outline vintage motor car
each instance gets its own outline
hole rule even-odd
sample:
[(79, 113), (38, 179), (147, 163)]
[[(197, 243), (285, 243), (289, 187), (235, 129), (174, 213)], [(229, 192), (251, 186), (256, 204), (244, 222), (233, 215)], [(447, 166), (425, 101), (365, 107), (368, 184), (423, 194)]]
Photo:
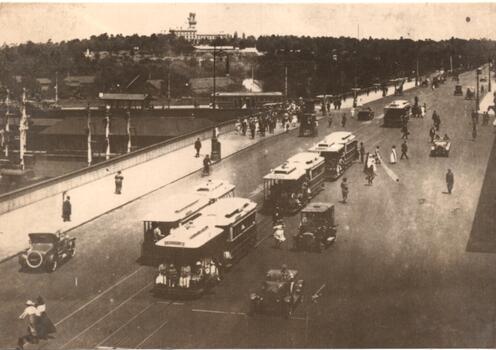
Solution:
[(30, 233), (29, 236), (30, 246), (28, 250), (19, 256), (19, 263), (23, 268), (38, 269), (44, 269), (49, 272), (54, 272), (60, 263), (74, 256), (76, 251), (75, 239), (74, 237), (70, 237), (62, 233)]
[(300, 226), (298, 232), (294, 237), (294, 249), (297, 250), (313, 251), (320, 252), (324, 248), (329, 246), (334, 243), (336, 239), (337, 227), (335, 224), (334, 205), (327, 203), (322, 203), (316, 202), (314, 203), (309, 203), (306, 207), (302, 209), (301, 214)]
[(375, 114), (370, 107), (359, 107), (358, 109), (357, 116), (357, 120), (370, 120), (374, 119), (374, 116)]
[(454, 96), (463, 96), (463, 94), (462, 85), (458, 84), (456, 86), (455, 84)]
[(259, 292), (250, 294), (250, 314), (263, 313), (277, 313), (289, 318), (293, 313), (297, 305), (303, 302), (303, 297), (304, 281), (298, 278), (298, 271), (293, 269), (286, 269), (284, 265), (281, 269), (272, 269), (267, 272), (265, 279)]
[(449, 140), (445, 140), (437, 139), (439, 140), (434, 140), (432, 146), (431, 144), (430, 156), (433, 157), (448, 157), (450, 151), (451, 143)]

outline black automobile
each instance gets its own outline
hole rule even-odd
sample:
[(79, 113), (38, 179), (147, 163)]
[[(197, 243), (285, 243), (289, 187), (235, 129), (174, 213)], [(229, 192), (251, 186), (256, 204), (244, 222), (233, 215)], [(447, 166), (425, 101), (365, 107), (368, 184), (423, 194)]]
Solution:
[(303, 302), (303, 297), (304, 281), (298, 278), (298, 271), (293, 269), (283, 269), (272, 269), (267, 272), (265, 279), (259, 291), (250, 295), (250, 314), (263, 313), (274, 313), (289, 317), (292, 315), (297, 305)]
[(357, 118), (357, 120), (370, 120), (374, 119), (375, 114), (370, 107), (362, 107), (358, 109)]
[(56, 270), (60, 263), (74, 256), (76, 251), (75, 239), (74, 237), (70, 237), (62, 233), (30, 233), (29, 236), (30, 247), (27, 251), (19, 256), (19, 262), (22, 268), (27, 268), (35, 270), (44, 269), (48, 272), (53, 272)]
[(336, 239), (337, 227), (335, 223), (334, 205), (327, 203), (322, 203), (317, 202), (313, 203), (309, 203), (301, 212), (301, 217), (299, 230), (293, 239), (294, 249), (298, 251), (304, 250), (309, 251), (321, 252), (322, 249), (327, 247), (334, 243)]

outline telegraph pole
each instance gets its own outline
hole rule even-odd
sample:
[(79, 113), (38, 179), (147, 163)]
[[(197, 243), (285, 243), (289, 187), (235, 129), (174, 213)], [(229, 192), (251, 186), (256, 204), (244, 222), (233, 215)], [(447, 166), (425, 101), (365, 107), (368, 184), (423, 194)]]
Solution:
[(490, 92), (492, 91), (491, 82), (491, 70), (492, 62), (491, 58), (489, 58), (488, 67), (488, 91)]
[(107, 161), (108, 160), (110, 159), (110, 106), (108, 105), (106, 106), (105, 123), (105, 133), (106, 147), (106, 151), (105, 155)]
[(128, 139), (127, 148), (127, 153), (130, 153), (132, 148), (131, 131), (131, 111), (129, 107), (127, 110), (127, 129), (126, 127)]
[(287, 104), (288, 94), (288, 68), (286, 63), (285, 68), (285, 76), (284, 93), (285, 101)]
[(22, 114), (19, 127), (20, 137), (19, 136), (20, 144), (19, 152), (20, 158), (20, 166), (21, 170), (25, 170), (25, 153), (27, 149), (27, 132), (29, 127), (28, 124), (28, 117), (26, 111), (26, 90), (27, 89), (23, 88), (22, 101)]
[(92, 166), (92, 135), (91, 118), (91, 114), (90, 105), (88, 101), (87, 110), (87, 160), (88, 166)]
[(5, 122), (4, 131), (4, 154), (7, 159), (9, 157), (9, 153), (10, 133), (10, 101), (9, 97), (10, 91), (8, 90), (5, 92), (7, 93), (5, 102), (6, 106)]
[(171, 95), (171, 86), (170, 82), (171, 78), (170, 70), (170, 66), (169, 65), (168, 76), (168, 80), (167, 91), (168, 105), (168, 109), (170, 109)]
[(213, 109), (216, 109), (216, 45), (214, 45), (213, 60), (213, 90), (212, 105)]
[(58, 72), (56, 72), (55, 81), (56, 81), (55, 86), (55, 103), (58, 104)]

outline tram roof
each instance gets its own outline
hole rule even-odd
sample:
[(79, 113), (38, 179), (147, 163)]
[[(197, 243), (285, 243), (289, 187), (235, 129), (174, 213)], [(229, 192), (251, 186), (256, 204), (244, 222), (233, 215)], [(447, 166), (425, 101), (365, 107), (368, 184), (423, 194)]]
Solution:
[(287, 161), (288, 163), (292, 163), (301, 164), (305, 169), (309, 169), (321, 163), (325, 163), (325, 159), (314, 152), (302, 152), (290, 157)]
[(156, 242), (157, 246), (182, 248), (199, 248), (209, 241), (222, 233), (223, 229), (220, 228), (208, 223), (203, 220), (195, 220), (170, 231), (170, 235)]
[(182, 194), (180, 195), (174, 195), (170, 197), (164, 202), (156, 206), (154, 210), (148, 213), (142, 221), (167, 222), (174, 222), (183, 219), (209, 205), (210, 202), (208, 197), (203, 196), (196, 194)]
[(204, 210), (202, 212), (202, 216), (215, 223), (216, 226), (225, 226), (233, 223), (248, 213), (256, 209), (257, 205), (256, 203), (246, 198), (235, 197), (233, 198), (222, 198)]
[(410, 106), (410, 102), (406, 100), (395, 100), (390, 103), (391, 104), (386, 105), (385, 109), (386, 108), (394, 109), (398, 108), (399, 109), (404, 108), (408, 106)]
[(264, 176), (263, 180), (297, 180), (304, 176), (305, 176), (306, 172), (305, 168), (300, 164), (286, 162), (274, 169), (268, 174)]
[(336, 152), (342, 149), (344, 145), (352, 141), (356, 138), (351, 132), (341, 131), (339, 132), (335, 132), (330, 134), (314, 146), (309, 149), (309, 151), (314, 152), (319, 152), (323, 151), (332, 152)]
[(208, 197), (210, 199), (217, 199), (230, 192), (236, 189), (234, 185), (224, 180), (213, 180), (209, 179), (195, 188), (195, 194)]

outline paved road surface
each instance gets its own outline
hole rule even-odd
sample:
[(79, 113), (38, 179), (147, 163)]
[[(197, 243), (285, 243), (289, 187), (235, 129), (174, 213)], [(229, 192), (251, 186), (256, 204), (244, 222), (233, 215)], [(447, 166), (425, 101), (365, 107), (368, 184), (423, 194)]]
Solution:
[[(41, 295), (47, 300), (48, 312), (58, 327), (56, 338), (39, 344), (36, 348), (73, 348), (103, 346), (116, 346), (133, 348), (198, 347), (495, 347), (495, 256), (466, 250), (494, 137), (492, 127), (480, 128), (478, 139), (472, 142), (469, 114), (473, 103), (453, 96), (454, 83), (448, 82), (437, 90), (419, 89), (405, 94), (411, 101), (416, 93), (428, 106), (428, 118), (410, 121), (409, 159), (388, 167), (401, 179), (396, 183), (381, 167), (373, 186), (366, 186), (361, 164), (356, 164), (345, 173), (350, 183), (349, 204), (340, 204), (339, 182), (329, 183), (316, 199), (335, 202), (339, 236), (336, 244), (321, 254), (292, 252), (287, 248), (279, 250), (272, 249), (270, 218), (258, 215), (259, 241), (257, 248), (240, 262), (213, 293), (193, 301), (157, 300), (149, 293), (155, 270), (137, 265), (142, 226), (139, 220), (149, 209), (158, 205), (172, 193), (190, 188), (200, 180), (198, 173), (78, 228), (74, 233), (78, 238), (78, 254), (53, 274), (19, 272), (16, 260), (0, 265), (0, 273), (6, 282), (0, 288), (0, 298), (4, 301), (0, 318), (0, 346), (14, 346), (16, 337), (24, 331), (25, 323), (15, 319), (22, 312), (23, 300)], [(261, 204), (261, 176), (293, 154), (305, 150), (319, 139), (299, 138), (293, 133), (270, 139), (215, 166), (214, 175), (237, 184), (237, 196), (251, 196)], [(290, 320), (267, 316), (247, 317), (249, 291), (256, 290), (266, 269), (283, 263), (298, 269), (306, 282), (306, 300)], [(354, 130), (370, 152), (379, 144), (386, 160), (392, 145), (400, 146), (400, 130), (380, 127), (381, 119), (370, 122), (349, 121), (348, 130)], [(453, 144), (449, 158), (429, 158), (428, 131), (431, 125), (432, 105), (442, 117), (441, 132), (450, 134)], [(449, 166), (455, 172), (455, 187), (452, 195), (445, 194), (444, 174)], [(286, 219), (289, 238), (297, 227), (298, 215)], [(378, 116), (388, 99), (370, 104)], [(461, 76), (462, 84), (473, 85), (474, 74)], [(322, 287), (322, 295), (315, 304), (310, 301), (310, 296)], [(330, 131), (322, 121), (319, 129), (321, 137)], [(331, 131), (342, 130), (336, 121)]]

